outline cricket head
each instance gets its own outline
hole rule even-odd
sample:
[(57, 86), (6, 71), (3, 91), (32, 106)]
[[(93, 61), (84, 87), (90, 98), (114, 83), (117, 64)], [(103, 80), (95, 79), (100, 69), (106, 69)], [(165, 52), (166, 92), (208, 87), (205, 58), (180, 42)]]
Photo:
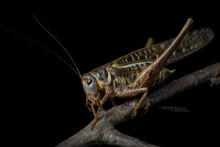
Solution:
[(88, 100), (92, 103), (97, 104), (99, 100), (100, 95), (98, 91), (99, 88), (96, 80), (94, 76), (90, 74), (89, 74), (82, 76), (82, 83), (87, 99)]
[(87, 97), (87, 100), (94, 104), (98, 106), (100, 104), (101, 100), (105, 93), (105, 86), (109, 85), (111, 81), (111, 77), (109, 73), (106, 69), (106, 67), (105, 67), (98, 69), (94, 71), (88, 73), (82, 76), (82, 84)]

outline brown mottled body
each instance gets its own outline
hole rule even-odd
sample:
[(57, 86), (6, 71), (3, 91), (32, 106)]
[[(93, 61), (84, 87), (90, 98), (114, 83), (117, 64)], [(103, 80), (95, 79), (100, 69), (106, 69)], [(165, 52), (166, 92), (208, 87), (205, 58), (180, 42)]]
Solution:
[[(174, 70), (170, 70), (163, 66), (179, 60), (184, 57), (189, 55), (203, 47), (209, 43), (213, 39), (214, 35), (210, 29), (206, 28), (199, 29), (192, 32), (186, 33), (191, 25), (192, 23), (192, 19), (189, 19), (185, 26), (176, 38), (154, 45), (150, 43), (148, 43), (146, 48), (139, 49), (132, 52), (115, 60), (93, 70), (87, 73), (82, 76), (82, 81), (85, 92), (87, 97), (87, 101), (86, 105), (93, 113), (95, 117), (95, 120), (91, 127), (94, 127), (97, 120), (98, 120), (98, 116), (104, 104), (108, 99), (113, 100), (114, 97), (121, 97), (119, 98), (136, 96), (140, 94), (143, 94), (136, 107), (134, 111), (134, 116), (136, 116), (137, 111), (139, 107), (143, 100), (147, 100), (148, 91), (153, 88), (161, 84), (168, 76), (174, 72)], [(99, 106), (96, 113), (94, 106)], [(148, 104), (147, 108), (150, 106)]]

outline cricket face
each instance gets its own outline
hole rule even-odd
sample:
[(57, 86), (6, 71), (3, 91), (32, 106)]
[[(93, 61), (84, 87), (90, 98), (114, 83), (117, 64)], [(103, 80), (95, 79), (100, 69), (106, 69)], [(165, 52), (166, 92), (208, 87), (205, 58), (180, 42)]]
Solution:
[(84, 90), (89, 101), (90, 101), (95, 104), (96, 104), (100, 101), (99, 100), (100, 95), (98, 91), (98, 86), (96, 80), (92, 75), (88, 74), (82, 77), (82, 82)]

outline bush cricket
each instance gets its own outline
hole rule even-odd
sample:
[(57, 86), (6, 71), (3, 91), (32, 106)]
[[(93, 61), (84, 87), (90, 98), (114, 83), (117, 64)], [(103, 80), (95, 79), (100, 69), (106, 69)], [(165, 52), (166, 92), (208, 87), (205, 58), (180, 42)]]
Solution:
[[(153, 40), (150, 38), (147, 43), (145, 47), (134, 51), (113, 61), (103, 65), (83, 75), (81, 75), (73, 59), (69, 53), (59, 41), (35, 18), (42, 28), (50, 34), (60, 45), (71, 59), (74, 66), (75, 66), (76, 70), (72, 68), (79, 77), (81, 78), (83, 87), (86, 95), (86, 105), (89, 111), (93, 113), (95, 118), (90, 128), (94, 128), (98, 120), (98, 116), (104, 105), (106, 101), (110, 100), (114, 106), (114, 98), (117, 97), (121, 98), (132, 97), (142, 95), (137, 104), (134, 110), (132, 117), (133, 119), (137, 114), (138, 110), (142, 102), (145, 100), (147, 101), (147, 105), (145, 106), (145, 110), (149, 109), (150, 103), (148, 96), (148, 92), (153, 88), (156, 87), (165, 81), (175, 70), (170, 70), (163, 66), (170, 64), (179, 60), (187, 56), (200, 49), (209, 43), (214, 37), (214, 33), (210, 29), (206, 28), (199, 29), (188, 33), (188, 31), (193, 23), (192, 18), (189, 18), (176, 38), (165, 41), (157, 44), (153, 44)], [(95, 110), (95, 106), (98, 106), (97, 111)]]
[[(23, 36), (22, 37), (27, 39), (36, 44), (46, 49), (50, 52), (56, 56), (65, 63), (81, 78), (83, 87), (86, 95), (86, 105), (89, 111), (93, 111), (92, 112), (95, 118), (90, 128), (94, 128), (98, 120), (98, 116), (104, 105), (106, 101), (110, 100), (114, 104), (114, 97), (122, 98), (131, 97), (142, 95), (134, 109), (132, 117), (133, 119), (137, 114), (138, 110), (142, 102), (146, 100), (148, 104), (145, 106), (145, 110), (149, 109), (150, 103), (149, 97), (147, 97), (150, 90), (156, 87), (165, 81), (169, 76), (175, 72), (175, 70), (170, 70), (164, 66), (177, 61), (191, 54), (207, 45), (214, 37), (214, 34), (211, 29), (207, 28), (203, 28), (189, 32), (188, 31), (193, 23), (192, 18), (189, 18), (176, 38), (165, 41), (157, 44), (153, 44), (153, 39), (149, 38), (145, 47), (131, 52), (126, 55), (119, 58), (111, 62), (105, 64), (85, 74), (81, 75), (73, 59), (70, 54), (57, 38), (44, 27), (34, 15), (34, 18), (39, 25), (62, 47), (71, 60), (75, 68), (58, 55), (49, 49), (34, 41)], [(95, 107), (98, 107), (96, 112)]]

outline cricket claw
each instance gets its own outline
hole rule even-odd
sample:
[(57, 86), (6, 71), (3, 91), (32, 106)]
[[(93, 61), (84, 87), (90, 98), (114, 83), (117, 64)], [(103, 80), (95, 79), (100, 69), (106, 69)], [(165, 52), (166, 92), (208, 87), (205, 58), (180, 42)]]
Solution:
[(98, 120), (98, 116), (97, 118), (96, 116), (93, 122), (90, 127), (92, 130), (94, 128)]
[(147, 103), (145, 107), (144, 108), (145, 111), (147, 112), (150, 106), (150, 100), (147, 96), (146, 102), (147, 100)]

